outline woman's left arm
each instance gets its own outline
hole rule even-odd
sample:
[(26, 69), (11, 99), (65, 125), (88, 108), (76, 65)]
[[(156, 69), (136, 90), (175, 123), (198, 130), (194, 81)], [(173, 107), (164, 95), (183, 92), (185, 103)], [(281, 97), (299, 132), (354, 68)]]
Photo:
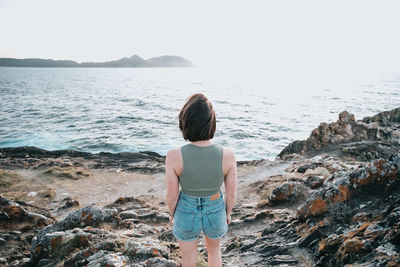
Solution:
[(165, 171), (167, 179), (167, 184), (166, 199), (170, 214), (172, 217), (174, 214), (175, 210), (178, 199), (179, 191), (179, 182), (178, 177), (175, 170), (175, 167), (178, 159), (177, 150), (173, 149), (169, 150), (166, 156), (165, 163)]

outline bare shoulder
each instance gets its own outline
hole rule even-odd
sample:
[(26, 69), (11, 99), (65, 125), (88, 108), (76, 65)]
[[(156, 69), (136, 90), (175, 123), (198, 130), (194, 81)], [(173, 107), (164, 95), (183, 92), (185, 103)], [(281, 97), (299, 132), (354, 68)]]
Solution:
[(166, 155), (168, 158), (172, 159), (178, 157), (181, 152), (180, 153), (180, 148), (178, 147), (174, 148), (173, 148), (168, 151)]
[(232, 167), (233, 166), (236, 164), (236, 160), (235, 155), (233, 149), (232, 149), (228, 147), (223, 147), (223, 153), (222, 166), (224, 175), (228, 175), (227, 174)]
[(232, 149), (228, 147), (224, 147), (223, 145), (223, 158), (228, 160), (231, 161), (236, 161), (235, 157), (235, 153), (234, 153), (233, 149)]
[(180, 161), (182, 157), (181, 150), (181, 148), (180, 147), (176, 147), (169, 150), (166, 155), (166, 159), (168, 162), (175, 163)]
[(166, 155), (166, 164), (167, 164), (173, 168), (178, 176), (181, 175), (182, 171), (183, 161), (180, 147), (176, 147), (169, 150)]

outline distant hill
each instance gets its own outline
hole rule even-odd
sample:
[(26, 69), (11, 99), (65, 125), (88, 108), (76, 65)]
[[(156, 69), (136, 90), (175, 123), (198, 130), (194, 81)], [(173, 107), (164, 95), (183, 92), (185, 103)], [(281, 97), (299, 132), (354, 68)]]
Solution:
[(146, 60), (136, 55), (134, 55), (128, 58), (126, 57), (117, 60), (104, 62), (86, 62), (78, 63), (74, 61), (70, 60), (55, 60), (49, 59), (29, 58), (25, 59), (5, 58), (0, 58), (0, 67), (77, 67), (94, 68), (98, 67), (113, 68), (124, 68), (147, 67), (190, 67), (194, 66), (192, 62), (182, 57), (176, 56), (167, 56), (154, 57)]

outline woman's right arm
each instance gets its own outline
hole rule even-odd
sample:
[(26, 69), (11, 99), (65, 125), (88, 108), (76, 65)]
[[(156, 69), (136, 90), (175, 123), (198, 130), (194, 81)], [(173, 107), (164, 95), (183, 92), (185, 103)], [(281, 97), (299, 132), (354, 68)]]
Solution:
[(168, 151), (166, 156), (165, 163), (165, 170), (167, 181), (166, 199), (167, 203), (170, 213), (171, 216), (173, 216), (175, 211), (179, 195), (179, 180), (175, 170), (175, 166), (178, 159), (178, 151), (180, 150), (175, 149), (171, 149), (173, 150)]
[(230, 167), (225, 177), (224, 182), (225, 186), (226, 202), (226, 211), (228, 223), (230, 223), (230, 215), (231, 213), (236, 200), (237, 177), (237, 165), (235, 156), (233, 151), (231, 150), (227, 150), (227, 163), (228, 161)]

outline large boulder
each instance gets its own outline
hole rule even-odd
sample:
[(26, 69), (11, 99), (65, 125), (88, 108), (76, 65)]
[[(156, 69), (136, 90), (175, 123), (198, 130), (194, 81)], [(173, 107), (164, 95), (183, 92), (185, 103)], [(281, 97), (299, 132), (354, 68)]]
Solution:
[(306, 219), (309, 217), (321, 215), (327, 212), (329, 207), (337, 203), (343, 203), (356, 196), (373, 193), (383, 194), (387, 194), (399, 184), (399, 171), (396, 165), (391, 161), (387, 161), (383, 159), (379, 159), (368, 163), (361, 167), (350, 171), (341, 171), (334, 174), (326, 181), (326, 185), (318, 191), (313, 193), (306, 203), (298, 209), (297, 213), (298, 219)]
[(38, 233), (38, 239), (40, 239), (48, 233), (52, 233), (58, 231), (63, 231), (72, 229), (77, 228), (83, 228), (87, 226), (92, 226), (96, 227), (100, 224), (107, 224), (118, 225), (121, 221), (118, 213), (116, 209), (104, 209), (99, 206), (94, 205), (90, 205), (81, 209), (74, 211), (70, 213), (63, 219), (57, 222), (42, 229)]
[(303, 200), (305, 200), (309, 193), (307, 187), (302, 184), (303, 183), (290, 181), (289, 182), (285, 182), (273, 189), (271, 193), (268, 197), (268, 204), (273, 205), (285, 203), (292, 203), (299, 202)]
[(31, 262), (36, 264), (38, 262), (43, 259), (50, 259), (55, 260), (64, 257), (76, 249), (81, 249), (89, 246), (89, 241), (92, 235), (86, 231), (81, 230), (81, 228), (90, 227), (95, 227), (108, 224), (115, 227), (119, 224), (121, 220), (116, 209), (104, 209), (95, 205), (90, 205), (70, 213), (63, 219), (53, 224), (43, 228), (38, 231), (37, 235), (33, 238), (31, 248)]
[(26, 209), (19, 204), (13, 201), (0, 196), (0, 229), (24, 230), (28, 230), (36, 228), (45, 226), (53, 222), (53, 220), (41, 214), (27, 211)]
[(400, 153), (390, 155), (391, 160), (377, 159), (361, 165), (357, 168), (346, 171), (338, 171), (327, 178), (321, 189), (314, 191), (309, 198), (297, 211), (297, 233), (299, 237), (297, 244), (317, 252), (314, 257), (317, 266), (342, 266), (348, 264), (359, 266), (398, 266), (400, 262), (398, 247), (400, 243), (400, 194), (398, 190), (400, 183), (398, 164)]
[[(400, 132), (397, 126), (400, 124), (400, 107), (392, 110), (379, 113), (371, 117), (366, 117), (361, 120), (355, 120), (354, 115), (346, 111), (341, 112), (337, 121), (330, 123), (322, 123), (316, 128), (312, 132), (306, 140), (298, 140), (291, 143), (278, 154), (278, 158), (285, 158), (295, 154), (306, 154), (304, 153), (319, 151), (323, 149), (340, 149), (342, 153), (365, 161), (375, 159), (381, 157), (387, 158), (387, 156), (394, 153), (400, 146), (399, 137), (400, 139)], [(348, 146), (344, 146), (344, 144), (355, 144)]]
[(0, 197), (0, 243), (1, 251), (0, 266), (18, 266), (26, 264), (29, 260), (29, 253), (30, 241), (34, 235), (35, 231), (56, 221), (43, 209), (25, 203), (21, 201), (14, 201), (1, 196)]

